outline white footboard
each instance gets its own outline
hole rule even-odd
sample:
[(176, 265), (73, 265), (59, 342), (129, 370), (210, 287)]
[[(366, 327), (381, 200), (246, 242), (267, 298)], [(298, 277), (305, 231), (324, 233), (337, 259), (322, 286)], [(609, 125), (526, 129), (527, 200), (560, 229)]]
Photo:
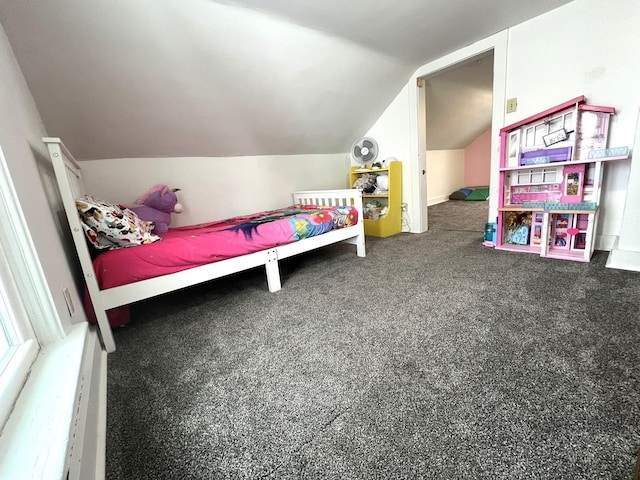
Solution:
[[(312, 205), (339, 206), (354, 206), (358, 212), (358, 223), (354, 226), (332, 231), (321, 236), (303, 240), (305, 242), (314, 238), (321, 239), (320, 242), (325, 241), (324, 246), (339, 241), (356, 245), (357, 249), (357, 255), (361, 257), (366, 257), (364, 225), (364, 219), (362, 191), (354, 189), (342, 189), (338, 190), (310, 191), (293, 192), (293, 200), (295, 204)], [(285, 258), (280, 255), (279, 258)]]

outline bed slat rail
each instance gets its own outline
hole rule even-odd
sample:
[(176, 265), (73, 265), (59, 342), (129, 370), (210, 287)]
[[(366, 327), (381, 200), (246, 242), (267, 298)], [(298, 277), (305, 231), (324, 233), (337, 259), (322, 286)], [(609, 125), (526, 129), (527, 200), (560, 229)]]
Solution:
[[(223, 260), (210, 264), (154, 278), (139, 281), (134, 284), (128, 284), (107, 289), (101, 291), (106, 309), (118, 307), (149, 298), (149, 292), (154, 292), (154, 296), (178, 290), (196, 284), (223, 277), (234, 273), (252, 268), (263, 266), (268, 262), (270, 257), (275, 258), (275, 251), (272, 249)], [(269, 291), (277, 291), (280, 287), (278, 274), (278, 284), (272, 286), (269, 281)]]

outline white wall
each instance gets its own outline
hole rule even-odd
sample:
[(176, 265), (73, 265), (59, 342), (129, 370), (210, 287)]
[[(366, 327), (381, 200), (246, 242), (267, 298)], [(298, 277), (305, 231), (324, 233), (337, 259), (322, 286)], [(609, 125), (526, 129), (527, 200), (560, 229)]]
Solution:
[[(426, 230), (428, 225), (426, 181), (425, 176), (429, 176), (425, 155), (427, 148), (425, 135), (426, 129), (425, 93), (418, 80), (486, 52), (493, 50), (494, 58), (493, 95), (492, 118), (493, 118), (491, 156), (492, 165), (497, 162), (499, 149), (498, 140), (498, 132), (504, 118), (504, 86), (506, 74), (506, 56), (508, 33), (503, 31), (470, 45), (419, 68), (409, 80), (403, 89), (370, 130), (368, 134), (375, 136), (379, 143), (393, 145), (396, 150), (404, 155), (405, 167), (403, 171), (403, 201), (408, 204), (410, 231), (417, 234)], [(491, 190), (489, 210), (494, 209), (493, 218), (497, 207), (497, 186)], [(492, 168), (492, 185), (498, 174), (496, 166), (495, 173)], [(395, 128), (384, 128), (388, 126)]]
[[(130, 203), (155, 183), (164, 183), (182, 190), (177, 194), (186, 211), (172, 217), (172, 226), (179, 226), (219, 219), (287, 205), (291, 202), (291, 192), (301, 190), (332, 189), (349, 188), (349, 168), (352, 164), (348, 154), (227, 157), (129, 158), (81, 161), (87, 192), (113, 202)], [(397, 119), (407, 108), (407, 90), (406, 86), (387, 108), (385, 117), (390, 122), (379, 121), (367, 135), (375, 138), (386, 137), (385, 141), (379, 142), (379, 160), (392, 156), (401, 161), (409, 157), (410, 122), (408, 118)], [(411, 195), (410, 173), (406, 162), (403, 171), (403, 201)]]
[(153, 184), (162, 183), (182, 189), (177, 195), (186, 210), (181, 214), (172, 216), (172, 227), (217, 220), (258, 211), (286, 206), (292, 203), (291, 193), (295, 191), (349, 188), (349, 171), (350, 159), (347, 154), (333, 155), (308, 155), (213, 158), (200, 157), (119, 159), (81, 161), (87, 192), (106, 200), (118, 203), (132, 203)]
[[(622, 0), (612, 3), (595, 0), (577, 0), (563, 7), (511, 29), (509, 34), (507, 98), (518, 97), (518, 112), (506, 115), (506, 123), (511, 124), (526, 117), (580, 95), (585, 95), (589, 103), (617, 107), (617, 112), (610, 126), (609, 146), (633, 146), (640, 98), (638, 94), (638, 79), (640, 75), (640, 58), (637, 53), (637, 46), (640, 39), (640, 3), (636, 0)], [(609, 250), (620, 231), (630, 168), (630, 160), (606, 165), (597, 237), (596, 248)], [(553, 75), (538, 75), (531, 72), (553, 72)]]
[(490, 181), (491, 159), (491, 128), (490, 128), (465, 147), (464, 153), (465, 158), (464, 173), (464, 184), (467, 186), (484, 186), (489, 185)]
[[(74, 251), (69, 250), (68, 246), (72, 245), (66, 222), (53, 178), (53, 169), (45, 146), (41, 139), (46, 133), (32, 97), (17, 63), (4, 31), (0, 25), (0, 78), (2, 87), (0, 89), (0, 146), (4, 152), (20, 203), (52, 295), (53, 302), (65, 328), (86, 318), (80, 299), (73, 274), (69, 265), (77, 264)], [(72, 319), (70, 318), (62, 292), (64, 286), (69, 288), (76, 309)]]
[(394, 100), (385, 110), (366, 135), (375, 138), (379, 147), (379, 158), (384, 159), (390, 157), (394, 157), (398, 160), (403, 162), (402, 187), (402, 203), (412, 204), (412, 199), (418, 194), (412, 181), (412, 170), (410, 145), (411, 141), (412, 123), (407, 113), (410, 108), (409, 88), (407, 84), (398, 94)]
[(450, 194), (463, 186), (464, 181), (465, 163), (465, 150), (431, 150), (426, 152), (427, 170), (429, 173), (427, 176), (427, 192), (428, 196), (427, 201), (428, 206), (443, 202), (448, 200)]
[[(637, 157), (632, 161), (629, 179), (629, 185), (635, 188), (628, 188), (623, 214), (622, 225), (620, 235), (612, 250), (607, 262), (607, 267), (626, 269), (640, 272), (640, 162)], [(636, 152), (640, 152), (640, 111), (639, 114), (635, 136), (635, 141), (633, 149)]]
[[(640, 3), (636, 0), (619, 0), (614, 4), (597, 0), (575, 0), (569, 4), (453, 53), (419, 69), (408, 82), (405, 90), (408, 94), (397, 97), (394, 105), (378, 120), (378, 124), (406, 123), (410, 118), (413, 131), (418, 132), (418, 97), (417, 78), (470, 57), (486, 48), (495, 46), (493, 131), (490, 218), (496, 218), (498, 181), (498, 145), (495, 129), (515, 122), (580, 95), (585, 95), (590, 103), (617, 107), (617, 113), (610, 128), (610, 146), (634, 145), (637, 117), (640, 104), (640, 97), (637, 93), (637, 81), (640, 76), (640, 58), (637, 54), (637, 46), (640, 41)], [(610, 249), (621, 230), (622, 218), (628, 188), (640, 190), (640, 185), (629, 185), (630, 159), (607, 166), (603, 190), (600, 222), (597, 234), (596, 249)], [(419, 151), (418, 142), (413, 139), (409, 145), (397, 145), (400, 150), (411, 151), (409, 181), (414, 186), (420, 183)], [(404, 141), (406, 137), (380, 130), (375, 135), (379, 143)], [(518, 97), (518, 111), (504, 116), (504, 98)], [(506, 44), (506, 63), (502, 63), (501, 48)], [(412, 198), (408, 201), (410, 211), (420, 199)], [(633, 244), (640, 250), (640, 239)], [(503, 43), (504, 34), (508, 34), (508, 42)]]

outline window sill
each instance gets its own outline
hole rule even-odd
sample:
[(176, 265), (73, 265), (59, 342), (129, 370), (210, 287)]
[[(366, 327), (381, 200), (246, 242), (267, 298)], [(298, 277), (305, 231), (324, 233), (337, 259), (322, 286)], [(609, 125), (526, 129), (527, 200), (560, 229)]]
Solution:
[[(84, 322), (73, 326), (66, 338), (42, 348), (32, 367), (31, 371), (0, 436), (0, 478), (23, 478), (54, 479), (67, 478), (73, 442), (79, 427), (83, 430), (86, 419), (78, 418), (83, 415), (80, 400), (86, 375), (91, 376), (96, 355), (92, 352), (96, 345), (95, 335)], [(78, 440), (82, 443), (82, 435)]]

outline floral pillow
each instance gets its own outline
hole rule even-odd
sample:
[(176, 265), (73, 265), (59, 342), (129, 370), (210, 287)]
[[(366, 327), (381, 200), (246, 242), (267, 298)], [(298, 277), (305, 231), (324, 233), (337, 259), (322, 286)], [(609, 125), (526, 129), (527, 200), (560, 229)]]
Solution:
[(76, 199), (76, 205), (86, 237), (97, 249), (111, 249), (151, 243), (161, 240), (161, 237), (152, 234), (153, 222), (147, 222), (142, 220), (132, 211), (124, 207), (101, 200), (89, 195)]

